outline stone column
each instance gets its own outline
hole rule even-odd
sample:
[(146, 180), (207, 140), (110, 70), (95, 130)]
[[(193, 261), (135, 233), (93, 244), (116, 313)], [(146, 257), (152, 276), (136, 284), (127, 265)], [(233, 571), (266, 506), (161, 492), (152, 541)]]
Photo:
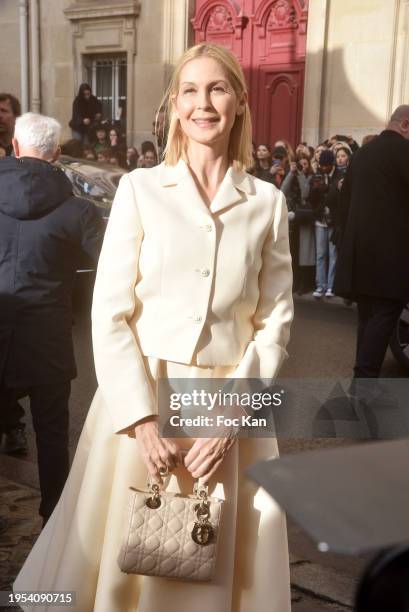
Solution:
[(326, 62), (326, 56), (328, 21), (328, 0), (310, 0), (309, 4), (307, 34), (305, 79), (304, 100), (302, 130), (302, 140), (315, 147), (323, 139), (322, 128), (323, 120), (322, 116), (323, 110)]
[(394, 25), (391, 60), (391, 71), (388, 110), (388, 116), (384, 118), (387, 121), (394, 109), (401, 104), (407, 104), (409, 100), (409, 0), (396, 0)]

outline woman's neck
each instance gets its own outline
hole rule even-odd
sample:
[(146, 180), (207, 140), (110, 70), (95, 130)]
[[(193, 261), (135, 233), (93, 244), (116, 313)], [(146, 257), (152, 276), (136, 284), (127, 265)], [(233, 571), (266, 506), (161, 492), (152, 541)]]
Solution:
[(196, 184), (201, 195), (207, 205), (209, 206), (215, 195), (228, 169), (229, 164), (227, 147), (206, 147), (197, 143), (190, 143), (187, 151), (189, 162), (189, 166)]
[(189, 166), (195, 176), (204, 186), (209, 185), (221, 184), (229, 166), (229, 161), (227, 151), (227, 147), (223, 148), (196, 146), (196, 142), (188, 146), (187, 154), (189, 161)]
[(259, 164), (262, 169), (269, 169), (271, 164), (270, 164), (268, 159), (259, 159)]

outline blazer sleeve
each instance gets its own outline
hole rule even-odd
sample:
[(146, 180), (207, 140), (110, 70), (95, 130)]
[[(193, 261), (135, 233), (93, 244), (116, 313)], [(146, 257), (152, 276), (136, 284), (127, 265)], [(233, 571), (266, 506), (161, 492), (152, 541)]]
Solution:
[(99, 260), (93, 298), (92, 313), (92, 334), (96, 374), (101, 393), (112, 419), (113, 429), (116, 433), (121, 433), (141, 419), (157, 413), (155, 391), (146, 371), (142, 354), (137, 340), (128, 323), (135, 310), (135, 286), (137, 281), (139, 254), (143, 236), (143, 230), (134, 192), (129, 176), (125, 175), (121, 180), (114, 200)]
[(271, 380), (275, 378), (284, 360), (287, 356), (286, 347), (289, 339), (290, 327), (293, 316), (292, 281), (292, 270), (288, 234), (287, 208), (284, 195), (280, 192), (276, 195), (277, 199), (273, 221), (263, 247), (262, 256), (263, 261), (259, 276), (259, 287), (260, 295), (256, 311), (253, 318), (254, 330), (254, 337), (247, 347), (243, 356), (232, 377), (237, 378), (259, 378)]

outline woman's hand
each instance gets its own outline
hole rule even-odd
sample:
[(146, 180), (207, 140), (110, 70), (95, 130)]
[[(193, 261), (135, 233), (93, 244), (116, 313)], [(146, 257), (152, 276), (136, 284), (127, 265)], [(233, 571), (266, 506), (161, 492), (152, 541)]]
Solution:
[[(222, 433), (222, 437), (200, 438), (196, 438), (195, 442), (186, 455), (184, 459), (184, 464), (194, 479), (201, 478), (201, 483), (205, 484), (220, 466), (226, 455), (235, 442), (240, 431), (240, 424), (234, 426), (223, 426), (216, 429), (218, 436)], [(241, 417), (245, 414), (243, 410), (235, 405), (228, 407), (219, 407), (214, 409), (212, 414), (215, 419), (219, 414), (232, 419), (240, 423)]]
[(230, 437), (216, 438), (197, 438), (185, 457), (184, 462), (185, 466), (191, 474), (194, 479), (201, 478), (201, 482), (205, 484), (220, 466), (227, 453), (236, 441), (236, 437), (233, 433)]
[(284, 172), (281, 166), (277, 165), (273, 165), (270, 169), (270, 173), (274, 176), (277, 174), (282, 175), (284, 174)]
[(160, 437), (158, 426), (157, 417), (149, 417), (137, 423), (135, 427), (135, 436), (137, 440), (141, 455), (150, 475), (155, 482), (161, 482), (160, 469), (164, 469), (170, 471), (178, 466), (183, 464), (183, 458), (181, 450), (179, 446), (174, 440)]

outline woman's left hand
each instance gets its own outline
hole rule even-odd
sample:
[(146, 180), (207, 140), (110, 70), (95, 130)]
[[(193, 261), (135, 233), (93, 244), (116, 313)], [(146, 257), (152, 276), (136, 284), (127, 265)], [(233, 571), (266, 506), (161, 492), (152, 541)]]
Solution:
[(205, 484), (220, 466), (227, 453), (236, 441), (236, 432), (232, 432), (228, 437), (216, 438), (197, 438), (185, 457), (184, 462), (185, 466), (191, 474), (194, 479), (201, 478), (201, 482)]

